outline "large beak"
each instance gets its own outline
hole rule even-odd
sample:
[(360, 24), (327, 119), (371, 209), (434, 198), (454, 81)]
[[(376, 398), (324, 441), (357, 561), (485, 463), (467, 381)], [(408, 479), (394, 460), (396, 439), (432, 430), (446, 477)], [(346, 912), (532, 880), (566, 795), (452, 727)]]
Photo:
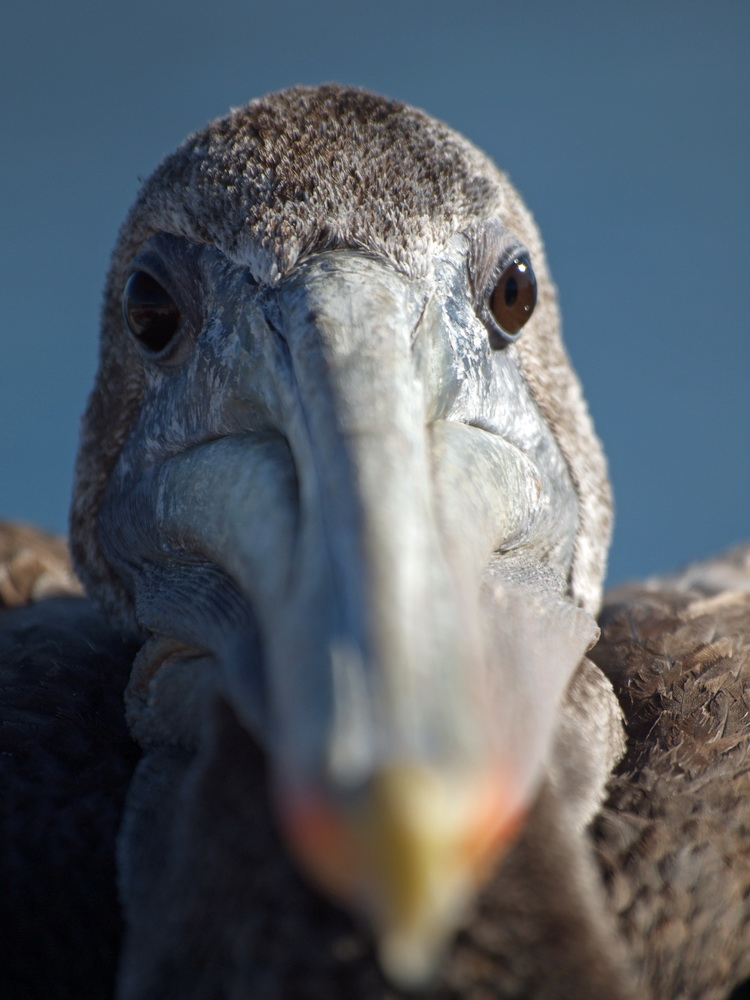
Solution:
[[(563, 551), (576, 514), (572, 493), (552, 484), (543, 446), (531, 457), (501, 435), (455, 418), (466, 382), (456, 362), (457, 342), (477, 336), (462, 327), (456, 287), (446, 297), (426, 296), (384, 264), (349, 253), (333, 253), (310, 262), (235, 327), (240, 359), (226, 406), (243, 415), (244, 429), (175, 454), (110, 492), (106, 543), (131, 583), (141, 626), (172, 641), (169, 665), (203, 650), (218, 667), (218, 682), (240, 718), (265, 743), (273, 767), (280, 822), (300, 863), (326, 889), (368, 915), (378, 937), (383, 963), (392, 977), (406, 984), (424, 980), (493, 861), (516, 833), (531, 803), (549, 753), (559, 701), (579, 659), (595, 636), (590, 618), (563, 598), (538, 586), (537, 562)], [(489, 349), (482, 344), (483, 364), (493, 365)]]

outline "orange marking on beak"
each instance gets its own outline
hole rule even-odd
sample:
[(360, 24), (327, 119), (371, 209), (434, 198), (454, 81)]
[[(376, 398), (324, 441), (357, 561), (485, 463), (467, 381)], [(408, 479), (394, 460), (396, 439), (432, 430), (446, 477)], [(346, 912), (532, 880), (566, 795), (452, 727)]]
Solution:
[(488, 877), (493, 867), (505, 853), (523, 828), (528, 814), (528, 809), (508, 805), (517, 797), (510, 793), (507, 783), (493, 773), (493, 780), (487, 779), (485, 788), (478, 794), (475, 806), (474, 822), (467, 828), (466, 853), (468, 863), (479, 884)]
[(308, 794), (297, 796), (282, 801), (280, 812), (283, 828), (289, 844), (299, 861), (320, 887), (337, 899), (344, 901), (352, 901), (358, 883), (357, 874), (360, 864), (355, 842), (344, 818), (323, 798)]
[(384, 970), (395, 981), (405, 985), (424, 983), (433, 975), (446, 945), (461, 922), (467, 906), (518, 833), (526, 816), (514, 782), (497, 770), (462, 776), (446, 775), (420, 765), (400, 764), (379, 771), (348, 807), (340, 809), (320, 791), (281, 795), (280, 810), (283, 828), (292, 851), (311, 878), (333, 897), (367, 915), (374, 930)]

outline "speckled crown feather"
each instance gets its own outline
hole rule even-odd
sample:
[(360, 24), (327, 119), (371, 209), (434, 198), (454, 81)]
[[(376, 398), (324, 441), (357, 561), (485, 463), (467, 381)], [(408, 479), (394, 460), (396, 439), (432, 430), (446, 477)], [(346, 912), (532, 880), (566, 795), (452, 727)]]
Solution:
[(319, 251), (340, 248), (361, 249), (384, 259), (409, 276), (427, 272), (434, 257), (453, 235), (497, 217), (531, 250), (539, 285), (539, 303), (518, 345), (522, 371), (567, 460), (580, 498), (580, 520), (570, 584), (572, 596), (594, 611), (599, 603), (610, 532), (611, 502), (605, 462), (575, 376), (561, 342), (555, 291), (547, 272), (539, 233), (514, 188), (486, 157), (462, 137), (420, 111), (361, 90), (329, 85), (316, 88), (295, 88), (254, 101), (192, 136), (160, 165), (142, 189), (119, 234), (105, 291), (99, 371), (83, 420), (71, 519), (71, 539), (76, 567), (91, 596), (125, 627), (133, 622), (130, 601), (99, 549), (96, 525), (104, 490), (142, 400), (143, 365), (123, 325), (120, 302), (128, 265), (146, 239), (160, 231), (182, 236), (196, 243), (215, 245), (233, 262), (247, 266), (259, 282), (274, 283), (294, 269), (300, 260)]

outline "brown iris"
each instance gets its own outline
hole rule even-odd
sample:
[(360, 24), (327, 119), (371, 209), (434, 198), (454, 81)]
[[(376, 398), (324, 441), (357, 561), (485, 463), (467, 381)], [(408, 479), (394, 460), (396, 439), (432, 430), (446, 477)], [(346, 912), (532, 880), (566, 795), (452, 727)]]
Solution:
[(525, 255), (518, 255), (504, 269), (490, 297), (490, 306), (493, 317), (502, 331), (512, 337), (518, 334), (533, 313), (537, 296), (537, 283), (529, 258)]
[(171, 296), (158, 281), (145, 271), (136, 271), (130, 276), (124, 289), (122, 302), (124, 318), (130, 331), (137, 341), (150, 353), (158, 354), (165, 350), (174, 337), (181, 323), (181, 312)]

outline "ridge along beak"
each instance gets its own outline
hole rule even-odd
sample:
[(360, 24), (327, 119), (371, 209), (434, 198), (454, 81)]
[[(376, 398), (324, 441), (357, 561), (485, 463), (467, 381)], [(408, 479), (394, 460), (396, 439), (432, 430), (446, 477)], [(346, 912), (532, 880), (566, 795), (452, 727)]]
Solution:
[[(246, 283), (225, 297), (223, 338), (233, 345), (231, 373), (219, 380), (216, 360), (207, 384), (225, 386), (224, 409), (242, 429), (178, 451), (144, 470), (135, 486), (131, 468), (109, 492), (105, 534), (111, 562), (122, 566), (143, 630), (199, 650), (216, 668), (217, 683), (239, 718), (267, 750), (283, 830), (300, 864), (320, 886), (368, 918), (375, 932), (384, 969), (393, 980), (413, 987), (431, 977), (468, 904), (523, 822), (547, 762), (560, 698), (593, 636), (591, 619), (562, 597), (536, 589), (535, 561), (559, 559), (563, 578), (577, 516), (574, 488), (552, 486), (560, 456), (532, 402), (523, 416), (526, 435), (539, 434), (532, 458), (502, 435), (477, 427), (505, 397), (514, 417), (528, 393), (509, 356), (493, 357), (473, 306), (465, 268), (446, 264), (443, 285), (430, 293), (377, 260), (338, 250), (312, 260), (275, 292), (273, 321), (247, 299)], [(466, 395), (478, 401), (473, 426), (464, 410)], [(502, 567), (519, 552), (510, 584)], [(466, 387), (469, 370), (478, 385)]]

